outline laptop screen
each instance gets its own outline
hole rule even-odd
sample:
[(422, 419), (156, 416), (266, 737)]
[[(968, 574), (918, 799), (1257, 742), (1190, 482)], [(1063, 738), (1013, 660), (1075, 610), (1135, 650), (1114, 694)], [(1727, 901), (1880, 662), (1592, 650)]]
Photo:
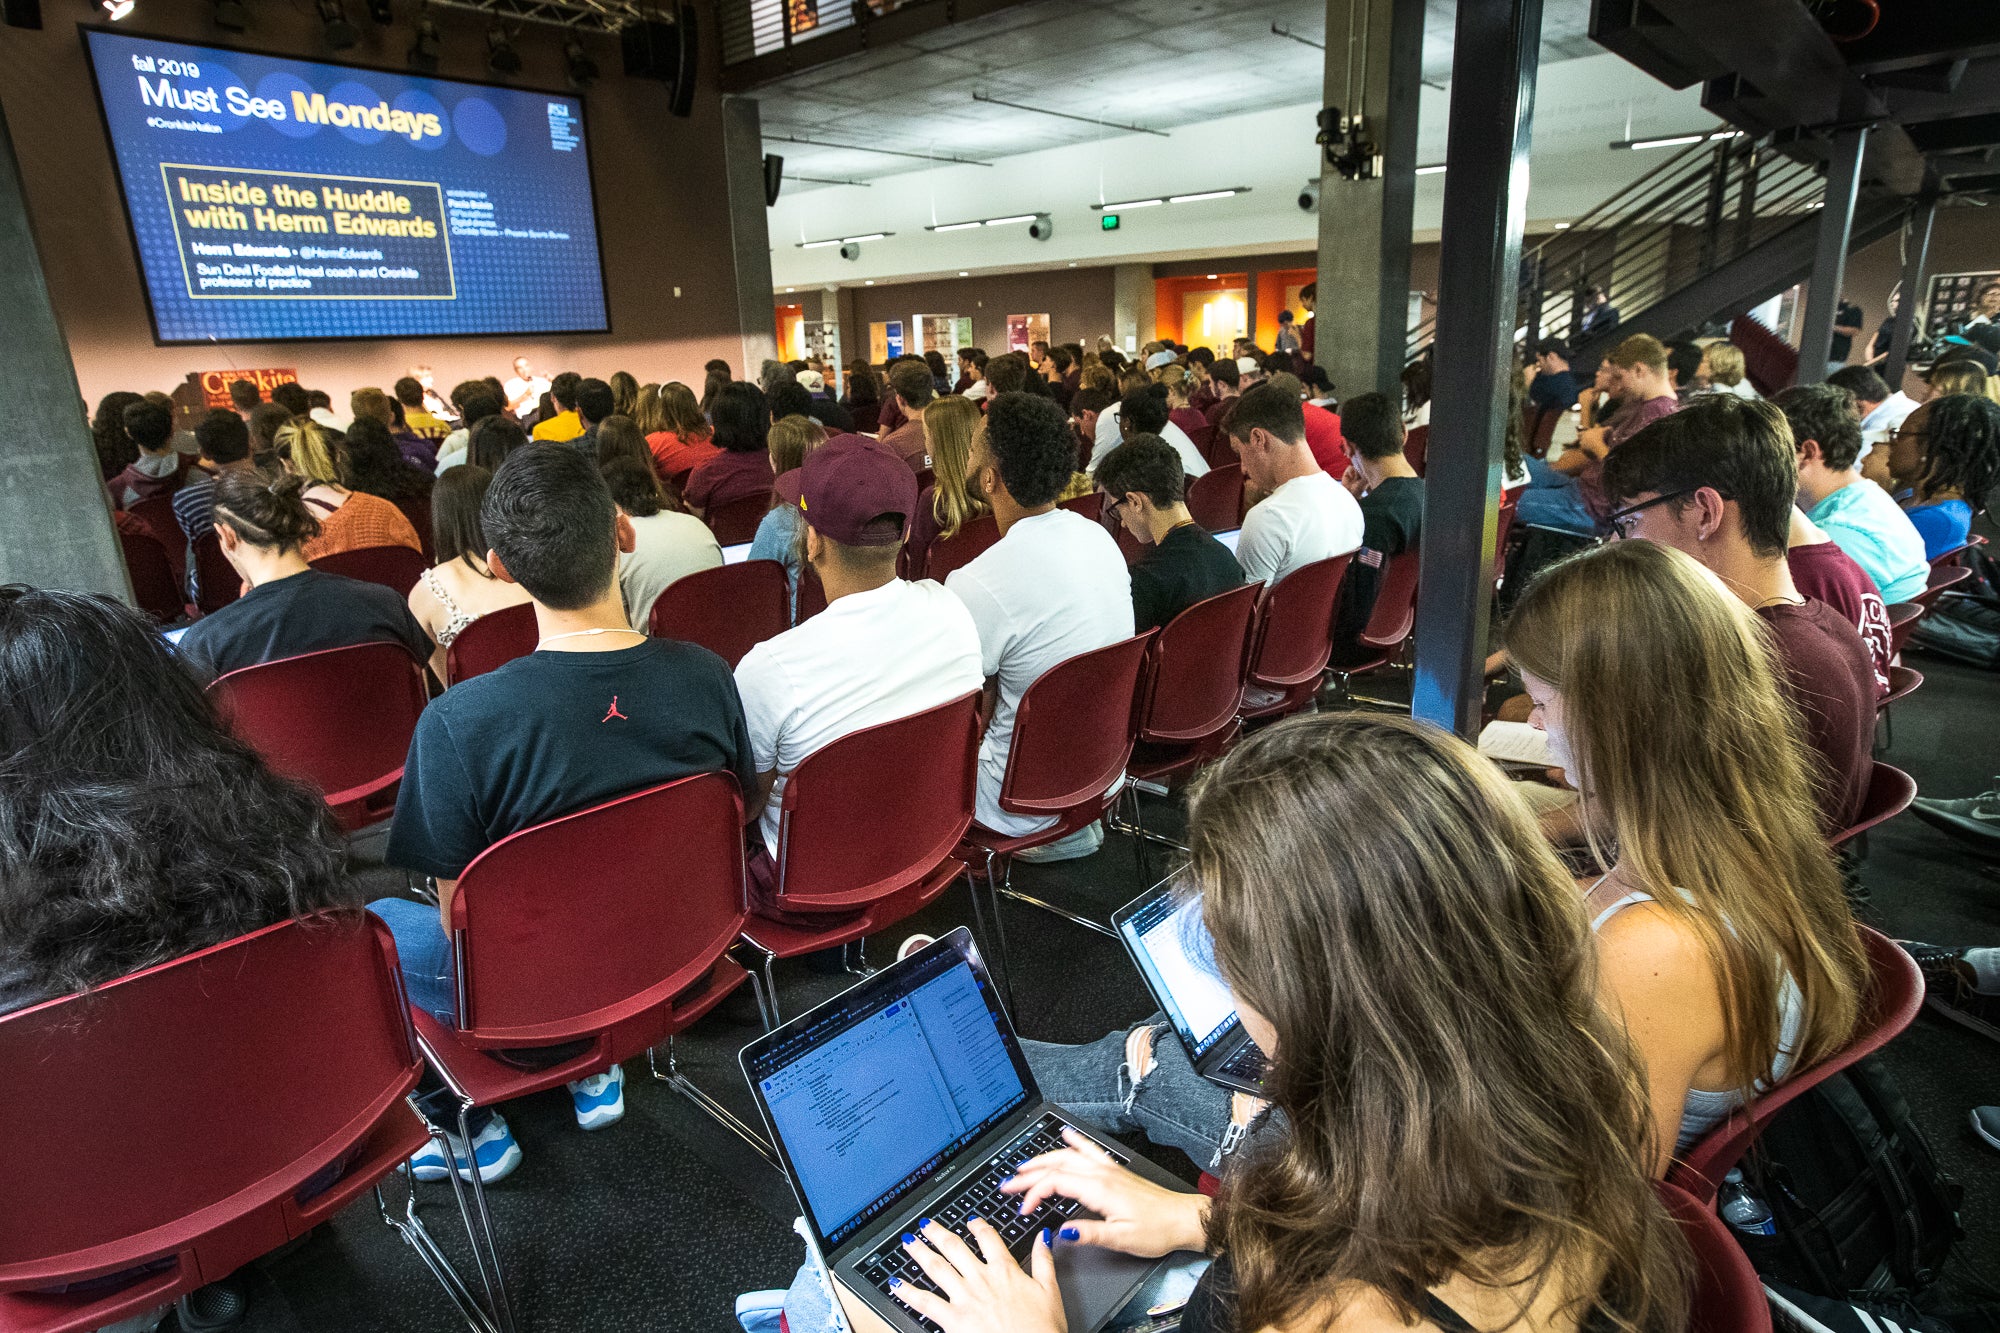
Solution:
[(752, 543), (746, 543), (721, 547), (722, 558), (725, 564), (732, 564), (744, 561), (748, 558)]
[(1233, 554), (1237, 551), (1241, 528), (1217, 532), (1212, 535), (1228, 549)]
[(1201, 919), (1201, 899), (1162, 889), (1117, 925), (1164, 1004), (1198, 1058), (1235, 1027), (1238, 1022), (1233, 994), (1213, 969), (1211, 940)]
[(1027, 1103), (1026, 1065), (988, 977), (973, 962), (969, 934), (960, 929), (903, 963), (898, 963), (746, 1049), (742, 1060), (819, 1233), (829, 1246), (838, 1245), (927, 1179), (952, 1155)]

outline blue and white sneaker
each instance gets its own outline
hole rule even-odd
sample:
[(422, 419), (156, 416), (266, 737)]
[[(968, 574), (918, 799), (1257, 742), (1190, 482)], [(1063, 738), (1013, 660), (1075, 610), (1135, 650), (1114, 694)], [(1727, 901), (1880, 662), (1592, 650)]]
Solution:
[[(493, 1184), (511, 1174), (523, 1159), (521, 1148), (503, 1117), (496, 1111), (472, 1140), (472, 1152), (468, 1155), (463, 1138), (447, 1131), (444, 1136), (450, 1144), (459, 1175), (469, 1182), (472, 1178), (472, 1162), (476, 1161), (481, 1184)], [(411, 1159), (412, 1174), (417, 1181), (435, 1182), (447, 1179), (446, 1157), (434, 1138)]]
[(578, 1124), (585, 1130), (594, 1130), (616, 1123), (625, 1113), (623, 1066), (614, 1064), (605, 1072), (568, 1083)]

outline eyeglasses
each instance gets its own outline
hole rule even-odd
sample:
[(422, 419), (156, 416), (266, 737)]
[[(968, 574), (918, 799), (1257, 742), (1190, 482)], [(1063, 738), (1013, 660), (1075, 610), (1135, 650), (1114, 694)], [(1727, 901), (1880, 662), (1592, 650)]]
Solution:
[(1114, 519), (1118, 518), (1120, 508), (1127, 502), (1123, 497), (1114, 495), (1108, 492), (1099, 492), (1105, 496), (1102, 509)]
[(1618, 510), (1608, 516), (1607, 523), (1619, 539), (1628, 539), (1631, 535), (1631, 520), (1644, 511), (1686, 497), (1699, 488), (1689, 488), (1661, 495)]

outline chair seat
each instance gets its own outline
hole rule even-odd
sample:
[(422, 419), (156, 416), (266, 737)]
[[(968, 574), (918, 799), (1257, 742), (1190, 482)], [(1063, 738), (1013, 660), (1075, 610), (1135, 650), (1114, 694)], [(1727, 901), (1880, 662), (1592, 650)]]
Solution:
[(1142, 741), (1136, 746), (1126, 768), (1127, 780), (1162, 783), (1195, 769), (1228, 749), (1242, 733), (1240, 718), (1220, 733), (1201, 741), (1183, 745)]
[(1100, 819), (1111, 808), (1126, 782), (1122, 779), (1101, 800), (1083, 803), (1058, 816), (1057, 823), (1047, 830), (1019, 835), (1004, 834), (974, 822), (968, 830), (960, 847), (961, 858), (970, 860), (969, 848), (983, 860), (988, 852), (998, 856), (1009, 856), (1023, 850), (1055, 842)]
[(1243, 706), (1238, 716), (1241, 722), (1260, 721), (1289, 715), (1300, 710), (1316, 696), (1322, 683), (1320, 675), (1295, 684), (1281, 690), (1253, 684), (1246, 688)]
[(433, 1066), (471, 1099), (473, 1106), (489, 1106), (562, 1085), (634, 1056), (649, 1046), (690, 1026), (750, 976), (729, 958), (719, 960), (701, 980), (675, 997), (672, 1018), (664, 1029), (655, 1028), (654, 1041), (621, 1044), (614, 1040), (620, 1029), (601, 1030), (581, 1053), (540, 1069), (525, 1069), (502, 1061), (494, 1051), (470, 1046), (458, 1030), (447, 1026), (425, 1011), (411, 1010), (420, 1045)]
[(923, 879), (905, 889), (876, 900), (844, 922), (838, 913), (829, 914), (828, 921), (809, 925), (781, 922), (753, 914), (743, 929), (743, 937), (768, 954), (781, 959), (840, 946), (872, 934), (913, 914), (938, 896), (967, 869), (963, 861), (954, 856), (947, 859)]

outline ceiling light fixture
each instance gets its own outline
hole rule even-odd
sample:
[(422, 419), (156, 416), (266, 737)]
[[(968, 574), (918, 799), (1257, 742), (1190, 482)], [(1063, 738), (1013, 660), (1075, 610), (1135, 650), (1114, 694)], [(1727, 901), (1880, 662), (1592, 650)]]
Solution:
[(1199, 202), (1231, 197), (1246, 191), (1236, 188), (1225, 189), (1169, 196), (1167, 202), (1173, 204)]
[(1608, 146), (1614, 150), (1637, 150), (1684, 146), (1704, 142), (1714, 142), (1740, 137), (1743, 131), (1731, 128), (1720, 130), (1671, 135), (1611, 142)]
[(970, 275), (969, 271), (959, 271), (958, 276), (962, 278), (969, 277)]
[(1568, 229), (1572, 224), (1568, 222), (1556, 222), (1553, 227), (1558, 230)]
[(1108, 211), (1117, 212), (1162, 205), (1167, 201), (1162, 197), (1156, 197), (1116, 203), (1094, 204), (1093, 208), (1099, 211)]
[(1414, 175), (1423, 176), (1441, 174), (1447, 170), (1446, 164), (1421, 165), (1415, 168)]
[(101, 0), (101, 6), (106, 14), (109, 21), (119, 21), (129, 16), (135, 8), (135, 0)]
[(876, 232), (798, 243), (797, 248), (811, 250), (885, 239), (895, 233), (880, 231)]
[(1032, 222), (1037, 215), (1012, 215), (1004, 217), (985, 220), (983, 225), (990, 227)]
[(925, 230), (937, 233), (945, 233), (984, 227), (991, 227), (1033, 222), (1039, 214), (1019, 214), (988, 219), (926, 225)]
[(1232, 197), (1251, 192), (1251, 187), (1245, 186), (1138, 199), (1112, 203), (1099, 203), (1090, 205), (1093, 209), (1102, 212), (1118, 212), (1167, 204), (1176, 204), (1200, 202)]

